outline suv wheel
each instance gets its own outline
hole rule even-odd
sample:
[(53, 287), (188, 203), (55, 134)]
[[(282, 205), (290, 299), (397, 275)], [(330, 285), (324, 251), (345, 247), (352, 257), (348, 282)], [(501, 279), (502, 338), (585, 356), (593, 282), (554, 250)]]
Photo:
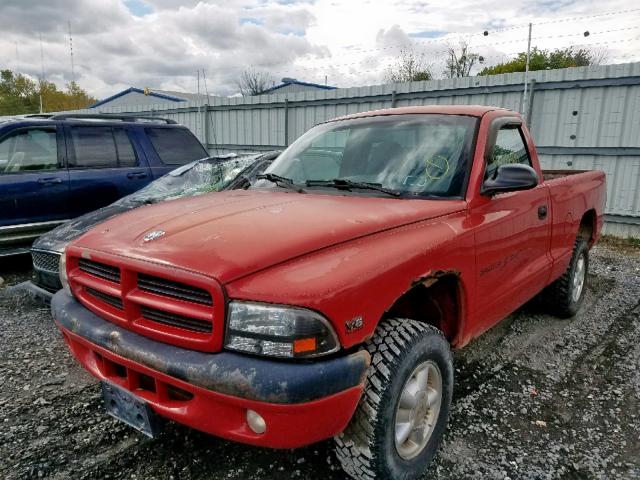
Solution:
[(589, 263), (589, 253), (588, 244), (583, 238), (579, 237), (575, 242), (572, 257), (568, 267), (564, 274), (545, 289), (542, 294), (542, 302), (552, 314), (562, 318), (568, 318), (574, 316), (579, 309), (583, 301), (586, 289), (586, 282)]
[(351, 422), (342, 434), (335, 438), (337, 456), (344, 470), (355, 479), (394, 479), (409, 480), (419, 478), (425, 471), (435, 454), (446, 426), (453, 391), (453, 365), (449, 344), (440, 331), (434, 327), (414, 320), (404, 319), (392, 319), (383, 322), (379, 325), (374, 336), (366, 345), (372, 356), (372, 364), (369, 370), (365, 390)]

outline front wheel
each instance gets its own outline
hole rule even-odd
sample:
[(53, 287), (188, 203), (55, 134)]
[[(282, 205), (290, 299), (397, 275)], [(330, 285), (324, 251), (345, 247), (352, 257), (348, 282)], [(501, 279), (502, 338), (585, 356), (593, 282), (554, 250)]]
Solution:
[(390, 479), (410, 480), (419, 478), (427, 468), (436, 452), (447, 423), (453, 388), (453, 365), (449, 344), (439, 330), (432, 326), (410, 319), (389, 319), (379, 325), (373, 338), (366, 345), (372, 356), (372, 363), (369, 370), (365, 390), (351, 422), (342, 434), (335, 438), (337, 456), (344, 470), (356, 480)]

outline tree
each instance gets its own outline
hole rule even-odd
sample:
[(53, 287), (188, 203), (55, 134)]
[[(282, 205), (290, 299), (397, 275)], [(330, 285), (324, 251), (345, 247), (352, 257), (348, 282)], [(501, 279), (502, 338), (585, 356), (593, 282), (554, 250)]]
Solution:
[(445, 74), (448, 78), (465, 77), (469, 76), (474, 64), (480, 60), (480, 55), (476, 53), (470, 53), (467, 41), (461, 41), (457, 50), (454, 46), (449, 46), (447, 50), (447, 54)]
[(413, 51), (408, 49), (403, 49), (395, 64), (388, 67), (385, 75), (387, 83), (394, 83), (431, 80), (433, 77), (431, 73), (429, 65), (425, 61), (424, 54), (417, 54)]
[(66, 84), (66, 94), (68, 101), (78, 106), (73, 108), (81, 109), (86, 108), (93, 104), (98, 100), (91, 96), (74, 81), (72, 81)]
[(34, 113), (38, 113), (40, 106), (40, 94), (42, 94), (42, 102), (45, 111), (64, 111), (84, 108), (97, 101), (74, 82), (67, 83), (66, 91), (59, 91), (54, 83), (44, 80), (37, 83), (31, 79), (19, 73), (15, 74), (10, 70), (0, 70), (0, 115), (14, 115)]
[(236, 83), (242, 95), (247, 96), (260, 95), (271, 87), (274, 83), (272, 77), (267, 73), (258, 71), (252, 68), (245, 69)]
[[(529, 69), (531, 71), (596, 65), (604, 61), (606, 56), (603, 51), (598, 52), (583, 48), (576, 50), (572, 47), (553, 50), (545, 50), (534, 47), (531, 52), (530, 56)], [(478, 75), (491, 75), (518, 72), (524, 72), (526, 64), (526, 52), (520, 52), (514, 60), (493, 66), (484, 68)]]
[(21, 74), (14, 75), (11, 70), (6, 69), (0, 71), (0, 115), (10, 115), (26, 113), (35, 113), (39, 111), (39, 102), (37, 98), (37, 90), (36, 83), (29, 78)]

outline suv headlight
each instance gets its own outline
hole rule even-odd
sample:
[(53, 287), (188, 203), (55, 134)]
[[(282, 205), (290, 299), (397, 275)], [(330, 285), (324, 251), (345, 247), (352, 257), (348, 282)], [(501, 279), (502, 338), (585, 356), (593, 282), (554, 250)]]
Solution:
[(314, 357), (333, 353), (339, 349), (339, 343), (336, 333), (326, 318), (313, 311), (297, 307), (279, 306), (257, 303), (234, 301), (229, 304), (228, 324), (225, 345), (227, 349), (267, 356), (286, 358), (303, 358)]
[(67, 293), (71, 295), (71, 291), (68, 279), (66, 268), (66, 251), (63, 251), (59, 261), (59, 278), (62, 285), (63, 289)]

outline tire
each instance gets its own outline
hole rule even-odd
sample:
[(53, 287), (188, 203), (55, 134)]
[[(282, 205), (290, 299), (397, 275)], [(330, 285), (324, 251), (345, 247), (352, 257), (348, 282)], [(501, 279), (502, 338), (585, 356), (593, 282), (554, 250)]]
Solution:
[[(551, 284), (542, 292), (541, 301), (544, 308), (554, 315), (561, 318), (568, 318), (574, 316), (578, 311), (584, 299), (586, 288), (586, 282), (589, 263), (589, 251), (587, 242), (581, 237), (576, 239), (571, 260), (567, 269), (563, 275)], [(581, 277), (581, 281), (576, 279)]]
[[(389, 479), (398, 480), (413, 480), (421, 477), (434, 457), (447, 424), (453, 389), (453, 363), (449, 344), (440, 331), (432, 326), (411, 319), (391, 319), (383, 322), (377, 328), (374, 337), (365, 345), (372, 357), (363, 395), (351, 421), (343, 433), (334, 438), (336, 455), (346, 473), (353, 478), (359, 480)], [(431, 428), (418, 444), (420, 429), (410, 430), (406, 422), (408, 409), (398, 407), (413, 402), (399, 402), (404, 390), (407, 397), (419, 400), (408, 415), (425, 420), (416, 424), (432, 424)], [(396, 428), (411, 432), (408, 439), (396, 446)], [(419, 391), (414, 395), (410, 395), (420, 384), (429, 385), (428, 394)], [(435, 391), (439, 388), (440, 392), (439, 406)], [(429, 380), (424, 380), (425, 369)], [(400, 439), (405, 437), (400, 433)]]

